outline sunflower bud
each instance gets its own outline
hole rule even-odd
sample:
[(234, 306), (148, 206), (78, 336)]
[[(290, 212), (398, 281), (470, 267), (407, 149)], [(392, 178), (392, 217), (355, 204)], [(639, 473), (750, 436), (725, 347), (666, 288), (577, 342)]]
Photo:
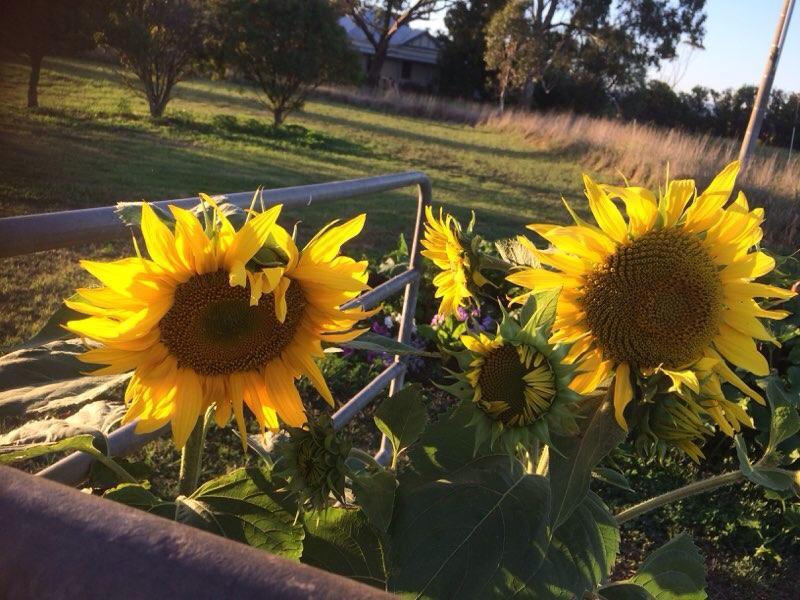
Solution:
[(289, 490), (298, 496), (300, 506), (310, 510), (320, 510), (326, 507), (331, 496), (343, 503), (346, 470), (345, 461), (351, 448), (351, 442), (333, 430), (333, 423), (329, 415), (322, 415), (302, 428), (287, 428), (288, 437), (277, 445), (278, 460), (276, 464), (276, 474), (287, 481)]

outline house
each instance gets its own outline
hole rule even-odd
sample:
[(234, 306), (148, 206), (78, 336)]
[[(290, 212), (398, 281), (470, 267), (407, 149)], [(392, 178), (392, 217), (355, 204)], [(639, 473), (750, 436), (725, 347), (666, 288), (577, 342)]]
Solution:
[[(439, 41), (426, 30), (413, 28), (405, 24), (397, 30), (390, 40), (389, 48), (381, 72), (382, 85), (391, 88), (411, 89), (415, 91), (434, 92), (438, 86), (439, 74)], [(352, 47), (362, 56), (362, 64), (365, 75), (369, 68), (374, 54), (374, 48), (364, 33), (348, 15), (340, 19), (340, 25), (345, 29)]]

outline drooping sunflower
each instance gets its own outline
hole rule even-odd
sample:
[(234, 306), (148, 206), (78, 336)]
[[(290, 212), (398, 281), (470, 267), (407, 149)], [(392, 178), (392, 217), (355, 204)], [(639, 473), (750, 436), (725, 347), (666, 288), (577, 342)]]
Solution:
[[(141, 230), (150, 259), (138, 256), (107, 263), (82, 260), (82, 264), (104, 287), (78, 289), (80, 301), (68, 302), (69, 307), (89, 317), (66, 323), (67, 330), (101, 344), (82, 355), (82, 361), (103, 366), (94, 373), (109, 374), (134, 370), (124, 398), (129, 407), (123, 422), (138, 420), (137, 433), (153, 431), (170, 422), (176, 447), (182, 448), (200, 415), (213, 403), (217, 423), (223, 427), (233, 413), (242, 438), (246, 440), (243, 407), (246, 403), (263, 429), (279, 427), (278, 416), (287, 426), (300, 427), (307, 419), (294, 380), (304, 374), (331, 405), (334, 401), (314, 358), (322, 355), (321, 342), (339, 342), (354, 338), (363, 331), (352, 326), (368, 314), (360, 309), (342, 310), (338, 307), (367, 288), (366, 264), (338, 254), (342, 244), (362, 231), (365, 215), (324, 228), (300, 252), (288, 232), (275, 223), (281, 209), (280, 205), (259, 214), (252, 212), (238, 231), (209, 196), (201, 196), (213, 208), (204, 228), (193, 212), (170, 206), (175, 228), (167, 226), (147, 203), (142, 205)], [(263, 267), (252, 259), (265, 248), (280, 260)]]
[(456, 383), (446, 388), (464, 401), (464, 405), (472, 412), (471, 423), (475, 425), (476, 435), (475, 445), (477, 449), (487, 442), (491, 448), (499, 441), (503, 448), (511, 454), (520, 443), (528, 445), (536, 439), (550, 444), (550, 431), (554, 429), (561, 434), (576, 431), (574, 415), (569, 406), (581, 397), (569, 387), (574, 367), (563, 362), (566, 348), (555, 349), (547, 343), (543, 328), (538, 327), (532, 316), (523, 326), (505, 313), (495, 335), (479, 333), (462, 336), (461, 340), (465, 347), (465, 356), (458, 357), (465, 370), (455, 375)]
[[(596, 225), (583, 221), (567, 206), (576, 223), (570, 226), (536, 224), (528, 226), (552, 244), (552, 249), (535, 252), (542, 266), (522, 269), (508, 276), (510, 282), (531, 290), (560, 289), (556, 317), (550, 342), (571, 344), (566, 360), (576, 363), (580, 372), (572, 386), (582, 393), (589, 393), (612, 380), (616, 421), (627, 430), (624, 410), (634, 397), (632, 379), (661, 374), (672, 381), (671, 391), (692, 395), (698, 406), (729, 434), (750, 420), (740, 406), (723, 399), (720, 382), (727, 382), (761, 403), (764, 399), (738, 377), (725, 361), (758, 375), (768, 374), (766, 358), (758, 351), (755, 340), (775, 341), (759, 319), (783, 319), (787, 311), (762, 309), (754, 298), (788, 299), (795, 294), (787, 290), (751, 281), (774, 269), (774, 260), (762, 251), (751, 251), (762, 238), (763, 208), (750, 209), (743, 193), (729, 203), (739, 169), (738, 162), (732, 162), (720, 172), (699, 196), (693, 180), (671, 180), (660, 197), (641, 187), (599, 185), (584, 175), (586, 194)], [(618, 198), (626, 205), (627, 221), (612, 199)]]
[(459, 307), (466, 308), (477, 301), (473, 288), (484, 285), (489, 282), (478, 270), (477, 259), (470, 242), (463, 233), (460, 223), (451, 214), (443, 214), (441, 206), (438, 218), (434, 216), (432, 208), (427, 205), (426, 212), (425, 234), (421, 242), (425, 249), (420, 254), (430, 259), (440, 271), (433, 279), (433, 283), (436, 288), (435, 297), (442, 299), (437, 313), (445, 317), (454, 315)]

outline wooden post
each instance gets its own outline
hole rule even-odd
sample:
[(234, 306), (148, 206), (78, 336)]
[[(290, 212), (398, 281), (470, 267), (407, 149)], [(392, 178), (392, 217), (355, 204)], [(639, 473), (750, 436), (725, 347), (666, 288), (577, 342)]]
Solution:
[(794, 5), (794, 0), (784, 0), (765, 68), (740, 150), (739, 159), (744, 169), (752, 155), (759, 136), (765, 114), (781, 51), (788, 27)]

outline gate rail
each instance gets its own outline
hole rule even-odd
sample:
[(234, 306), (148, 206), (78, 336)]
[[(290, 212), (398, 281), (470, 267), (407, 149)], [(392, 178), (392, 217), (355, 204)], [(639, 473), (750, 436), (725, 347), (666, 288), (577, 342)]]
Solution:
[[(405, 290), (397, 341), (408, 343), (412, 329), (420, 278), (420, 238), (425, 208), (433, 199), (430, 179), (423, 172), (404, 172), (373, 177), (267, 190), (262, 191), (265, 206), (282, 204), (287, 208), (299, 208), (415, 186), (417, 190), (416, 217), (407, 270), (343, 305), (343, 308), (361, 307), (365, 309), (373, 308), (386, 299)], [(114, 206), (11, 217), (0, 219), (0, 258), (20, 255), (82, 244), (109, 241), (126, 237), (131, 229), (121, 222)], [(388, 386), (390, 397), (403, 386), (406, 367), (400, 356), (395, 356), (394, 362), (379, 374), (334, 413), (333, 422), (336, 429), (341, 429)], [(43, 477), (71, 485), (77, 485), (84, 479), (93, 461), (88, 455), (77, 452), (55, 463), (38, 474)], [(134, 432), (135, 422), (115, 430), (109, 437), (109, 455), (121, 456), (135, 451), (150, 441), (167, 434), (169, 425), (153, 433), (139, 435)], [(249, 207), (255, 191), (219, 195), (239, 207)], [(152, 202), (163, 209), (171, 204), (186, 208), (196, 206), (198, 197)], [(375, 459), (384, 464), (391, 459), (391, 445), (384, 434)]]

